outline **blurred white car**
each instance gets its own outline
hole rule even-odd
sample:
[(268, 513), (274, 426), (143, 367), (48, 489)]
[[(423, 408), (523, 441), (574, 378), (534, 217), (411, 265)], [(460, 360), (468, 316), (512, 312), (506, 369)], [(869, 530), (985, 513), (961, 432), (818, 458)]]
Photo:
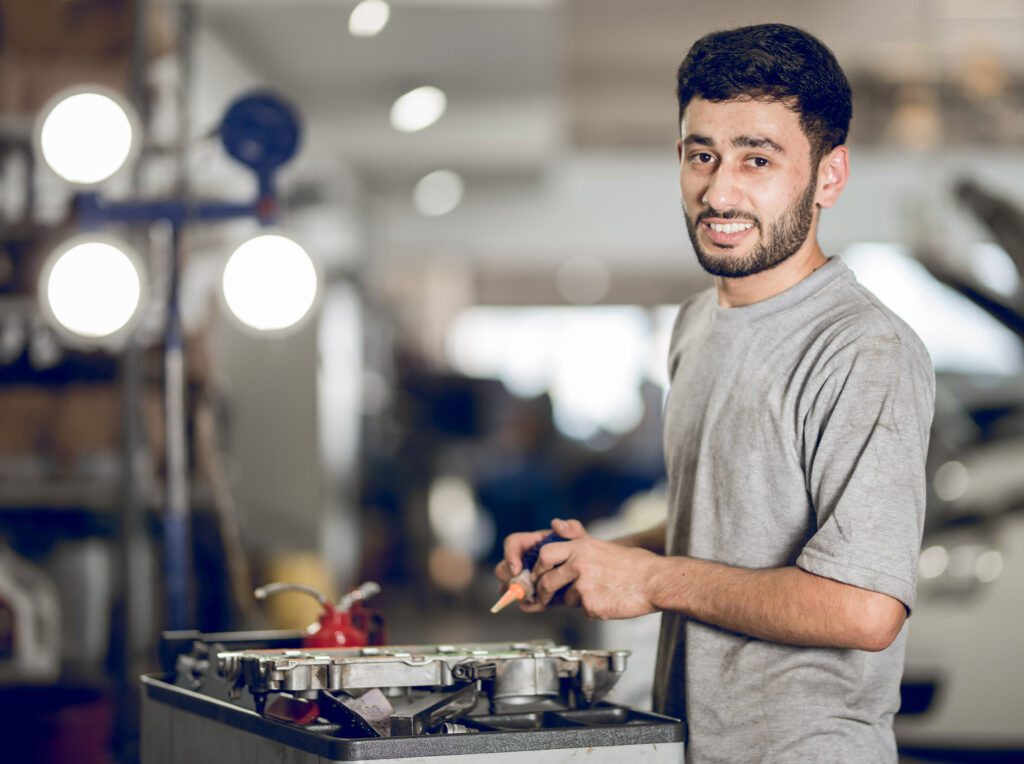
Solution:
[[(1024, 485), (1024, 441), (1015, 439), (979, 448), (967, 460), (943, 464), (934, 472), (933, 487), (951, 505), (958, 505), (965, 514), (950, 513), (948, 524), (925, 535), (919, 569), (918, 603), (909, 622), (907, 654), (903, 683), (903, 706), (896, 720), (896, 733), (901, 749), (919, 755), (929, 751), (947, 761), (1024, 761), (1024, 508), (1006, 510), (1005, 500)], [(986, 500), (1004, 497), (997, 505)]]

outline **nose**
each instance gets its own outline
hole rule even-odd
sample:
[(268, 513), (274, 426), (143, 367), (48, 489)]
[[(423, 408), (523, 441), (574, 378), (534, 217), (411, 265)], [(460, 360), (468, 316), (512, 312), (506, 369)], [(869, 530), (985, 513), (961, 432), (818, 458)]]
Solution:
[(701, 200), (703, 204), (715, 210), (724, 211), (738, 207), (742, 199), (742, 194), (736, 174), (728, 167), (723, 165), (710, 175), (704, 194)]

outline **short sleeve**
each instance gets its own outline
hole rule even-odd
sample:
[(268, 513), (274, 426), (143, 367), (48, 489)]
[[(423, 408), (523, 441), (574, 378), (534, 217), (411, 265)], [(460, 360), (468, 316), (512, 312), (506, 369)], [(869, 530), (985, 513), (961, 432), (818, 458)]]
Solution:
[(796, 565), (812, 573), (893, 597), (912, 610), (916, 594), (917, 565), (924, 522), (926, 496), (925, 467), (930, 427), (934, 409), (934, 375), (929, 357), (915, 336), (905, 340), (892, 335), (857, 340), (842, 347), (828, 362), (803, 423), (803, 449), (808, 493), (816, 516), (817, 528), (799, 555)]

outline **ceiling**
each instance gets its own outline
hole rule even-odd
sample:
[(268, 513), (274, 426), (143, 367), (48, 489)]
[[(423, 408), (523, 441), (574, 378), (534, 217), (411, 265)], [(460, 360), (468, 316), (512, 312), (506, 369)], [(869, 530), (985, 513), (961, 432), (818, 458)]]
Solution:
[[(674, 70), (692, 42), (707, 31), (769, 20), (793, 23), (815, 33), (833, 49), (855, 85), (855, 118), (850, 140), (884, 151), (887, 147), (924, 149), (997, 143), (1024, 146), (1024, 0), (861, 0), (857, 3), (815, 0), (685, 0), (391, 0), (391, 21), (376, 38), (351, 38), (346, 19), (356, 0), (196, 0), (194, 24), (201, 37), (215, 41), (253, 83), (269, 86), (291, 99), (302, 115), (308, 143), (295, 174), (315, 185), (348, 173), (359, 193), (376, 201), (377, 246), (395, 253), (468, 250), (497, 262), (559, 262), (576, 249), (613, 261), (675, 263), (683, 246), (672, 162), (676, 129)], [(443, 167), (457, 170), (466, 178), (467, 202), (441, 222), (418, 219), (408, 201), (413, 183), (426, 172)], [(448, 93), (448, 110), (439, 122), (417, 134), (401, 134), (389, 127), (388, 112), (397, 95), (422, 84), (436, 85)], [(192, 75), (200, 86), (225, 67), (198, 56)]]
[[(955, 78), (984, 58), (999, 76), (1024, 76), (1024, 0), (861, 0), (857, 3), (814, 0), (714, 0), (392, 0), (392, 20), (377, 38), (352, 38), (345, 27), (355, 0), (203, 0), (198, 4), (200, 24), (208, 27), (264, 81), (290, 95), (308, 119), (331, 121), (335, 145), (363, 168), (385, 174), (456, 158), (469, 169), (506, 168), (544, 160), (565, 146), (649, 146), (674, 142), (673, 72), (691, 42), (711, 29), (778, 20), (808, 28), (831, 46), (852, 78), (932, 84)], [(386, 120), (391, 102), (404, 91), (421, 84), (433, 84), (448, 92), (450, 109), (443, 121), (420, 136), (392, 136)]]

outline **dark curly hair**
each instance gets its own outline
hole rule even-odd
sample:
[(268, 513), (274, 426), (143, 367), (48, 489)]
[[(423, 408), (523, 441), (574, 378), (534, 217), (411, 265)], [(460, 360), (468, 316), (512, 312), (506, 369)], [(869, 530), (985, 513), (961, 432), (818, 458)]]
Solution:
[(825, 154), (845, 142), (852, 114), (851, 91), (847, 78), (831, 51), (819, 40), (801, 29), (783, 24), (763, 24), (707, 34), (694, 43), (677, 71), (677, 89), (680, 122), (686, 107), (694, 97), (716, 102), (745, 97), (782, 102), (799, 115), (801, 126), (811, 145), (812, 162), (815, 166)]

